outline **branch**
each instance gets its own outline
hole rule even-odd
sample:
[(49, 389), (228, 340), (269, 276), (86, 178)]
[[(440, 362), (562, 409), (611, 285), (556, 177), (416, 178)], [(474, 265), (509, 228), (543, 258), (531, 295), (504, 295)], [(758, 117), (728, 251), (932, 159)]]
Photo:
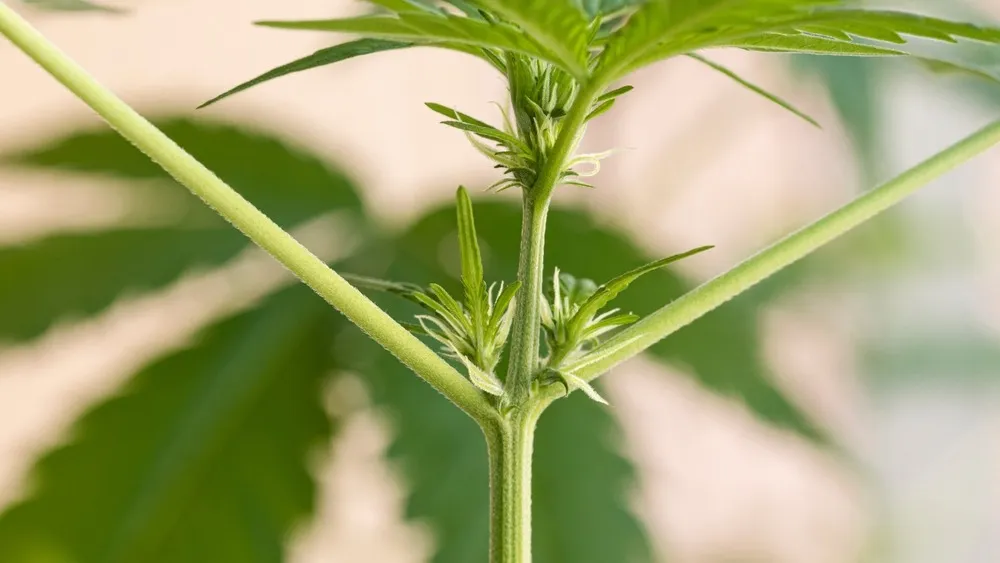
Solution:
[(885, 184), (859, 197), (850, 203), (756, 254), (731, 270), (707, 282), (614, 336), (585, 357), (564, 369), (587, 381), (592, 380), (624, 361), (637, 355), (658, 342), (749, 289), (756, 284), (893, 206), (917, 190), (1000, 142), (1000, 120), (988, 126)]
[(481, 424), (495, 418), (495, 410), (471, 383), (435, 353), (244, 198), (125, 103), (100, 84), (0, 0), (0, 32), (102, 117), (123, 136), (259, 246), (275, 258), (329, 303), (412, 370)]

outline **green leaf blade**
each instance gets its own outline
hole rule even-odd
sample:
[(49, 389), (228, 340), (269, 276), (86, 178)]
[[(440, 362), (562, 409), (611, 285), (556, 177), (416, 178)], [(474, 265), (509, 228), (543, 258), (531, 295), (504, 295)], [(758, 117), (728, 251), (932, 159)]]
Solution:
[[(329, 332), (322, 329), (329, 317), (321, 301), (304, 288), (298, 287), (268, 299), (261, 308), (214, 325), (194, 346), (156, 361), (139, 372), (123, 393), (95, 407), (81, 419), (70, 443), (46, 455), (36, 466), (34, 492), (0, 516), (0, 560), (33, 561), (42, 554), (57, 554), (79, 563), (262, 561), (282, 561), (286, 536), (314, 507), (315, 487), (305, 463), (308, 452), (330, 437), (331, 425), (320, 400), (322, 382), (334, 364), (329, 349)], [(207, 535), (204, 530), (225, 531)]]
[[(613, 36), (601, 58), (599, 73), (612, 79), (655, 61), (712, 47), (737, 46), (766, 51), (818, 53), (867, 56), (896, 54), (896, 50), (911, 55), (909, 37), (948, 43), (965, 40), (1000, 45), (1000, 29), (895, 11), (844, 8), (839, 2), (824, 0), (749, 0), (738, 4), (720, 0), (697, 2), (677, 2), (654, 0), (641, 7), (625, 27)], [(888, 49), (878, 43), (889, 43)]]
[[(397, 16), (371, 16), (326, 20), (298, 21), (266, 21), (256, 22), (261, 26), (287, 29), (353, 33), (372, 38), (443, 45), (456, 44), (482, 48), (507, 50), (539, 58), (561, 66), (565, 66), (561, 59), (520, 30), (508, 25), (490, 23), (469, 18), (449, 15), (445, 16), (419, 13), (404, 13)], [(579, 69), (566, 68), (570, 73)]]
[(582, 330), (584, 324), (638, 279), (645, 275), (682, 259), (696, 255), (714, 248), (713, 246), (703, 246), (685, 252), (676, 254), (647, 264), (631, 270), (614, 278), (601, 286), (584, 303), (571, 321), (571, 331), (577, 332)]
[(198, 109), (205, 108), (231, 96), (272, 80), (291, 74), (325, 66), (360, 56), (381, 52), (411, 47), (411, 43), (368, 38), (363, 38), (323, 49), (312, 54), (275, 68), (236, 86), (198, 106)]
[[(466, 305), (470, 310), (473, 325), (477, 331), (485, 332), (486, 325), (487, 291), (484, 276), (481, 253), (476, 230), (472, 203), (467, 191), (464, 187), (459, 187), (456, 194), (457, 206), (456, 205), (459, 245), (461, 260), (461, 277), (465, 292)], [(482, 340), (483, 334), (478, 332), (477, 336)]]
[(479, 0), (485, 7), (521, 28), (529, 35), (535, 38), (548, 52), (552, 53), (562, 67), (579, 80), (586, 79), (588, 74), (587, 45), (590, 34), (588, 22), (580, 8), (571, 0), (550, 0), (546, 2), (539, 2), (535, 0)]
[[(55, 235), (10, 247), (0, 247), (0, 272), (18, 272), (0, 278), (0, 339), (19, 341), (37, 337), (61, 319), (96, 314), (113, 303), (123, 293), (159, 290), (193, 269), (220, 266), (248, 247), (244, 237), (221, 219), (201, 209), (201, 202), (191, 202), (196, 211), (169, 225), (110, 229), (104, 232)], [(288, 228), (335, 210), (358, 214), (361, 204), (349, 180), (315, 157), (267, 135), (237, 127), (172, 118), (158, 121), (163, 130), (214, 170), (278, 222)], [(156, 189), (188, 197), (159, 167), (111, 130), (104, 129), (76, 133), (39, 147), (1, 157), (8, 165), (134, 180), (137, 199), (155, 197)]]

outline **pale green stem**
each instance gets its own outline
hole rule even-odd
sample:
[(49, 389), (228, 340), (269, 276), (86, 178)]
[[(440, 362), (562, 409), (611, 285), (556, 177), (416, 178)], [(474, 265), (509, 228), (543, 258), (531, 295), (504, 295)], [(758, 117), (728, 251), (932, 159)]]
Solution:
[(540, 330), (539, 301), (542, 297), (545, 230), (551, 195), (579, 142), (584, 130), (585, 119), (595, 98), (599, 95), (601, 84), (594, 82), (582, 88), (569, 112), (564, 119), (559, 136), (541, 171), (535, 184), (530, 190), (525, 190), (523, 201), (521, 242), (518, 271), (518, 279), (521, 284), (517, 294), (511, 333), (510, 361), (506, 380), (510, 395), (509, 400), (512, 405), (523, 405), (528, 399), (533, 378), (539, 366), (539, 338)]
[[(565, 369), (586, 380), (592, 380), (747, 290), (756, 284), (893, 206), (917, 190), (1000, 142), (1000, 121), (997, 121), (885, 184), (859, 197), (850, 203), (760, 252), (729, 271), (700, 286), (610, 339), (591, 354)], [(560, 389), (547, 390), (547, 394), (559, 393)]]
[(550, 401), (530, 401), (512, 411), (503, 423), (486, 432), (490, 464), (491, 515), (490, 520), (490, 563), (531, 563), (531, 479), (534, 432), (539, 417)]
[(490, 423), (497, 416), (494, 408), (469, 381), (286, 232), (125, 103), (101, 85), (6, 5), (0, 1), (0, 32), (102, 117), (123, 136), (258, 245), (278, 260), (323, 298), (415, 372), (481, 424)]
[(508, 377), (511, 405), (525, 404), (529, 396), (532, 378), (538, 366), (540, 321), (538, 300), (542, 290), (545, 233), (549, 202), (548, 197), (538, 201), (526, 191), (523, 202), (521, 242), (518, 275), (520, 283), (513, 319)]

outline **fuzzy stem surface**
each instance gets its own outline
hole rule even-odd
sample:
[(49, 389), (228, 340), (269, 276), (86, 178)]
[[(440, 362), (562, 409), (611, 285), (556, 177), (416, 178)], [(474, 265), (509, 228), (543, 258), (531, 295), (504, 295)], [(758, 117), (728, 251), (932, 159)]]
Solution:
[(490, 466), (490, 563), (530, 563), (532, 558), (531, 545), (531, 493), (532, 461), (534, 434), (538, 418), (550, 401), (531, 400), (526, 404), (511, 411), (500, 424), (486, 432)]
[(518, 279), (521, 285), (516, 298), (516, 305), (511, 334), (510, 361), (506, 380), (510, 393), (509, 402), (514, 405), (522, 405), (528, 400), (533, 379), (539, 367), (539, 343), (541, 326), (539, 312), (539, 302), (542, 297), (544, 262), (544, 247), (547, 217), (552, 194), (560, 179), (562, 173), (576, 149), (585, 129), (585, 121), (593, 102), (601, 91), (601, 83), (591, 82), (582, 88), (564, 122), (552, 151), (546, 161), (534, 186), (524, 191), (522, 218), (522, 228), (518, 272)]

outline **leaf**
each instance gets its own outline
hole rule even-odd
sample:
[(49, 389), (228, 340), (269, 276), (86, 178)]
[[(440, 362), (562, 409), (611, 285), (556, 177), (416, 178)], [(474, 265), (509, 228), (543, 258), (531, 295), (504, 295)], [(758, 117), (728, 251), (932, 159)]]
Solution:
[(887, 57), (905, 56), (906, 53), (897, 49), (843, 41), (821, 37), (801, 35), (787, 35), (776, 33), (767, 33), (759, 35), (742, 38), (727, 42), (717, 47), (733, 47), (753, 51), (780, 53), (793, 53), (815, 55), (823, 55), (857, 57)]
[[(429, 386), (415, 377), (390, 356), (354, 330), (339, 339), (345, 349), (350, 351), (351, 371), (359, 374), (367, 384), (375, 407), (385, 412), (395, 434), (387, 455), (401, 471), (408, 487), (405, 516), (428, 527), (435, 542), (435, 553), (429, 560), (435, 563), (466, 563), (485, 560), (489, 541), (488, 513), (489, 509), (487, 453), (482, 433), (472, 420), (450, 404)], [(405, 318), (409, 313), (395, 300), (386, 299), (382, 305), (397, 318)]]
[[(770, 298), (753, 291), (726, 304), (652, 347), (648, 354), (663, 361), (680, 366), (709, 390), (739, 399), (761, 419), (818, 442), (826, 442), (828, 438), (776, 385), (760, 355), (761, 335), (758, 330), (758, 307)], [(648, 261), (647, 257), (624, 235), (599, 223), (585, 214), (556, 207), (548, 218), (547, 261), (581, 278), (608, 279)], [(477, 228), (482, 241), (490, 241), (484, 267), (488, 278), (510, 278), (516, 270), (519, 242), (510, 233), (519, 232), (520, 212), (518, 206), (497, 202), (481, 202), (476, 209)], [(446, 238), (453, 235), (453, 210), (445, 209), (429, 215), (399, 239), (397, 254), (413, 262), (408, 279), (443, 279), (451, 269), (444, 268), (437, 250)], [(616, 307), (641, 315), (648, 314), (690, 290), (694, 286), (667, 268), (651, 272), (634, 283), (616, 299)]]
[(581, 331), (586, 323), (591, 319), (603, 308), (640, 277), (678, 261), (714, 248), (713, 246), (703, 246), (694, 249), (652, 262), (629, 271), (616, 277), (598, 288), (581, 306), (570, 323), (570, 331), (577, 334)]
[(535, 0), (479, 0), (480, 3), (490, 11), (515, 24), (536, 40), (547, 51), (554, 54), (557, 63), (578, 79), (583, 80), (588, 76), (588, 64), (587, 47), (591, 33), (588, 22), (583, 13), (573, 0), (549, 0), (542, 2)]
[(455, 44), (517, 52), (542, 59), (564, 67), (570, 73), (577, 69), (565, 67), (559, 57), (538, 43), (534, 38), (511, 26), (502, 24), (494, 24), (469, 18), (451, 15), (443, 16), (419, 13), (404, 13), (397, 16), (372, 16), (327, 20), (303, 21), (269, 21), (257, 22), (258, 25), (276, 28), (354, 33), (373, 38), (436, 44)]
[(517, 281), (505, 286), (494, 304), (493, 314), (490, 320), (488, 335), (495, 336), (500, 332), (500, 328), (506, 317), (509, 317), (512, 307), (513, 300), (521, 285), (521, 281)]
[(0, 275), (0, 338), (22, 340), (39, 336), (56, 321), (72, 316), (85, 316), (100, 312), (124, 293), (146, 291), (164, 287), (192, 268), (221, 264), (247, 245), (238, 232), (218, 229), (118, 229), (106, 232), (54, 236), (24, 245), (0, 249), (0, 272), (9, 272), (13, 275)]
[(197, 109), (202, 109), (223, 99), (271, 80), (287, 75), (328, 65), (345, 60), (364, 55), (409, 47), (413, 44), (385, 40), (364, 38), (320, 50), (310, 55), (275, 68), (233, 88), (200, 105)]
[(26, 4), (43, 9), (59, 11), (94, 11), (112, 13), (121, 13), (126, 11), (120, 8), (109, 6), (83, 0), (23, 0)]
[(466, 369), (469, 376), (469, 380), (479, 389), (491, 395), (499, 397), (504, 394), (503, 383), (493, 374), (485, 371), (481, 369), (471, 360), (456, 350), (455, 351), (456, 355)]
[(595, 101), (596, 105), (606, 101), (616, 99), (620, 96), (632, 91), (634, 87), (630, 85), (626, 85), (610, 91), (598, 97)]
[(476, 125), (487, 128), (494, 128), (489, 124), (471, 116), (438, 103), (429, 102), (424, 104), (430, 109), (454, 121), (458, 121), (465, 122), (469, 124)]
[[(807, 6), (829, 4), (837, 0), (747, 0), (737, 3), (730, 0), (649, 0), (640, 6), (623, 27), (611, 36), (599, 60), (596, 72), (613, 80), (640, 66), (635, 61), (643, 61), (646, 65), (661, 58), (693, 51), (704, 46), (695, 47), (697, 40), (717, 29), (731, 29), (736, 22), (748, 26), (769, 17), (794, 13)], [(666, 51), (657, 57), (650, 53), (658, 50)]]
[(485, 328), (488, 303), (481, 256), (476, 231), (472, 204), (468, 194), (464, 187), (459, 187), (457, 191), (457, 202), (456, 209), (457, 213), (458, 235), (461, 260), (461, 277), (465, 292), (465, 301), (472, 317), (472, 324), (476, 329)]
[[(908, 53), (905, 36), (948, 42), (964, 39), (994, 44), (1000, 43), (1000, 30), (901, 12), (837, 8), (839, 2), (828, 0), (747, 0), (738, 4), (727, 0), (652, 0), (637, 11), (626, 26), (611, 38), (601, 59), (598, 72), (612, 79), (658, 60), (711, 47), (744, 45), (763, 50), (799, 51), (849, 54), (890, 54), (892, 50)], [(871, 41), (892, 43), (894, 48), (882, 53), (872, 50)], [(864, 46), (852, 53), (851, 44)], [(800, 48), (794, 47), (794, 40), (802, 43)]]
[(613, 14), (622, 10), (641, 4), (643, 0), (578, 0), (584, 12), (591, 20), (600, 15)]
[(579, 389), (585, 393), (590, 399), (604, 405), (608, 405), (608, 403), (590, 383), (570, 373), (559, 371), (558, 375), (564, 382), (568, 391), (574, 389)]
[[(57, 321), (70, 316), (96, 314), (125, 293), (160, 289), (195, 267), (211, 267), (225, 262), (247, 247), (246, 238), (190, 197), (195, 210), (177, 224), (147, 228), (118, 228), (104, 232), (54, 236), (13, 247), (0, 248), (0, 271), (18, 274), (0, 277), (0, 338), (21, 340), (38, 336)], [(167, 133), (283, 226), (290, 227), (337, 209), (359, 211), (360, 202), (348, 180), (314, 156), (295, 149), (271, 137), (237, 127), (174, 118), (157, 121)], [(4, 157), (9, 164), (145, 181), (140, 186), (148, 190), (166, 190), (187, 198), (189, 193), (169, 180), (160, 168), (115, 133), (105, 129), (72, 134), (44, 146)], [(149, 191), (139, 191), (137, 195), (148, 197)]]
[(693, 53), (687, 56), (702, 63), (732, 79), (742, 86), (785, 109), (816, 127), (821, 128), (820, 124), (814, 119), (778, 96), (769, 92), (758, 86), (744, 79), (726, 67), (701, 56)]
[(444, 121), (442, 123), (451, 127), (474, 134), (485, 139), (493, 141), (512, 147), (520, 148), (524, 147), (523, 142), (511, 135), (501, 131), (491, 126), (483, 126), (461, 121)]
[(329, 439), (332, 427), (321, 402), (323, 381), (335, 365), (331, 353), (328, 309), (308, 289), (299, 286), (268, 298), (261, 307), (213, 326), (189, 348), (160, 359), (138, 372), (122, 392), (91, 409), (77, 424), (69, 442), (45, 455), (34, 468), (34, 487), (29, 496), (0, 516), (0, 561), (73, 561), (79, 563), (282, 561), (286, 537), (314, 508), (315, 484), (306, 465), (309, 453)]
[(585, 118), (585, 122), (593, 119), (605, 113), (610, 110), (614, 103), (616, 99), (609, 99), (599, 103)]
[(579, 396), (557, 401), (542, 416), (536, 433), (533, 484), (533, 553), (538, 563), (603, 563), (614, 562), (645, 563), (655, 561), (646, 531), (628, 508), (630, 503), (626, 501), (635, 491), (635, 471), (631, 463), (620, 453), (621, 429), (608, 408)]

